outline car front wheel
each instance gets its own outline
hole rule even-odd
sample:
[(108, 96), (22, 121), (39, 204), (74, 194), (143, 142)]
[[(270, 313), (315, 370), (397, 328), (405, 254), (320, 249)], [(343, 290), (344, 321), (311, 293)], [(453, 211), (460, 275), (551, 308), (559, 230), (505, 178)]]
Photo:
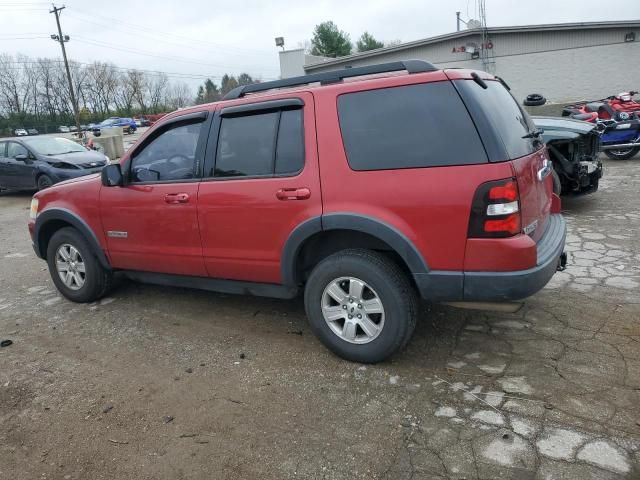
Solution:
[(51, 277), (58, 290), (67, 298), (72, 301), (81, 303), (94, 301), (102, 297), (108, 290), (111, 284), (112, 274), (101, 266), (85, 238), (75, 229), (71, 227), (59, 229), (50, 239), (47, 249), (47, 261)]
[(363, 363), (376, 363), (384, 360), (405, 346), (414, 331), (418, 312), (418, 302), (416, 294), (405, 274), (395, 263), (380, 253), (359, 249), (340, 251), (324, 259), (312, 271), (305, 288), (305, 307), (312, 330), (327, 347), (342, 358)]

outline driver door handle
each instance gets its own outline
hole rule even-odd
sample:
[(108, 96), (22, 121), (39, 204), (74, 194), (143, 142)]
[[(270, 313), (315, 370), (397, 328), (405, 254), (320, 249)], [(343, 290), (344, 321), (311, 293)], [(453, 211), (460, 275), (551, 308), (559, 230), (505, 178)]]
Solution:
[(190, 198), (188, 194), (186, 193), (178, 193), (174, 194), (166, 194), (164, 198), (165, 198), (165, 202), (171, 204), (188, 203)]

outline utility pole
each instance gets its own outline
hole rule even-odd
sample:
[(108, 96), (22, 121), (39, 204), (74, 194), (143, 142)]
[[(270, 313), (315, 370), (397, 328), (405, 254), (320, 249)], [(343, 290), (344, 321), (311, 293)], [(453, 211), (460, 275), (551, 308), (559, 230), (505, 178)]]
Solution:
[(71, 38), (67, 35), (63, 36), (60, 23), (60, 12), (65, 8), (64, 4), (62, 7), (57, 7), (53, 4), (53, 9), (49, 12), (55, 14), (56, 21), (57, 25), (58, 35), (51, 35), (51, 37), (54, 41), (58, 41), (61, 47), (66, 71), (69, 87), (70, 96), (77, 129), (78, 137), (81, 138), (82, 134), (80, 127), (80, 123), (78, 107), (74, 90), (73, 84), (66, 53), (65, 44)]

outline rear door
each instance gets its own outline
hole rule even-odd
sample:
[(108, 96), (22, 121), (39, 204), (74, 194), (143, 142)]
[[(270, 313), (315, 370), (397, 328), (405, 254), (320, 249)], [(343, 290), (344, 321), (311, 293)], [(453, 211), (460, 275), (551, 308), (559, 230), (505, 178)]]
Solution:
[(205, 165), (205, 174), (198, 193), (198, 216), (200, 225), (205, 265), (209, 276), (217, 278), (281, 284), (281, 258), (284, 245), (291, 232), (299, 225), (310, 218), (320, 216), (322, 209), (316, 142), (313, 95), (306, 92), (297, 92), (285, 98), (264, 100), (240, 106), (224, 108), (217, 113), (210, 137)]
[(453, 78), (455, 85), (472, 115), (491, 161), (496, 162), (511, 160), (520, 193), (520, 204), (523, 231), (537, 241), (543, 233), (547, 217), (550, 213), (553, 187), (552, 182), (550, 161), (541, 136), (534, 135), (536, 128), (532, 121), (501, 82), (489, 77), (476, 81), (470, 78), (464, 79), (464, 71), (447, 71), (447, 75)]

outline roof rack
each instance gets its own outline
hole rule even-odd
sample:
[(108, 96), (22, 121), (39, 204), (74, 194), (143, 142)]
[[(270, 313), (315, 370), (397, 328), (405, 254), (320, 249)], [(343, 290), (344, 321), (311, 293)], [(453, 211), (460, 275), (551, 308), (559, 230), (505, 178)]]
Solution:
[(323, 85), (341, 82), (345, 78), (398, 71), (406, 70), (409, 74), (435, 71), (439, 70), (434, 65), (428, 62), (420, 60), (407, 60), (395, 62), (352, 68), (347, 67), (343, 69), (320, 73), (288, 78), (279, 80), (240, 86), (228, 92), (223, 98), (223, 100), (228, 100), (240, 98), (249, 93), (254, 93), (279, 88), (296, 86), (319, 82)]

